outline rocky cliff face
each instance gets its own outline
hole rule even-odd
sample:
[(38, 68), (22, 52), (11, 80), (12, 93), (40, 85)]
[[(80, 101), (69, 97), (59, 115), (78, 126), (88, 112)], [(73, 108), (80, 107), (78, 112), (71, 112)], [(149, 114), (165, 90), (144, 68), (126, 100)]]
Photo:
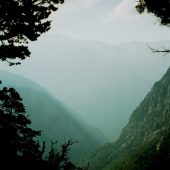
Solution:
[(121, 148), (130, 146), (135, 145), (133, 146), (146, 142), (144, 141), (152, 140), (159, 137), (160, 136), (169, 128), (170, 122), (170, 67), (167, 72), (160, 81), (156, 82), (151, 90), (140, 105), (137, 107), (131, 116), (129, 122), (125, 128), (124, 128), (118, 141), (121, 147)]
[[(115, 161), (119, 160), (122, 156), (132, 152), (138, 149), (143, 145), (150, 142), (155, 144), (155, 148), (159, 150), (159, 148), (164, 140), (164, 136), (169, 131), (170, 121), (170, 67), (161, 80), (155, 83), (153, 87), (141, 103), (135, 110), (132, 114), (130, 118), (129, 122), (123, 130), (118, 140), (114, 143), (109, 144), (97, 151), (92, 155), (91, 159), (92, 169), (108, 169), (113, 165)], [(102, 163), (98, 162), (101, 161)]]

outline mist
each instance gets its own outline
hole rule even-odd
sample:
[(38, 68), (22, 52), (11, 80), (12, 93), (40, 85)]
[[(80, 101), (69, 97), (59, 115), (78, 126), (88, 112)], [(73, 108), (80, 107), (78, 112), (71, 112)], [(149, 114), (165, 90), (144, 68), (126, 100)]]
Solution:
[[(71, 109), (75, 115), (77, 115), (89, 124), (98, 129), (111, 141), (115, 140), (119, 135), (121, 130), (126, 124), (132, 112), (140, 103), (144, 97), (151, 89), (155, 81), (158, 81), (165, 72), (169, 66), (170, 57), (166, 56), (162, 57), (161, 55), (152, 53), (147, 44), (143, 42), (122, 43), (115, 45), (99, 41), (74, 39), (58, 35), (52, 36), (47, 35), (36, 42), (31, 44), (30, 48), (32, 52), (31, 58), (23, 62), (21, 66), (13, 67), (8, 67), (5, 63), (1, 64), (1, 68), (5, 69), (31, 79), (50, 91), (57, 99), (61, 101)], [(168, 46), (169, 41), (161, 41), (157, 42), (148, 42), (149, 45), (154, 48), (158, 48), (161, 46)]]
[(114, 1), (90, 0), (85, 1), (77, 0), (66, 0), (64, 4), (60, 6), (58, 12), (51, 17), (53, 21), (51, 30), (47, 33), (43, 35), (35, 42), (28, 43), (31, 53), (31, 57), (27, 59), (19, 66), (10, 67), (5, 63), (0, 63), (2, 69), (21, 75), (34, 81), (46, 89), (58, 100), (62, 101), (76, 116), (90, 124), (95, 128), (99, 129), (109, 140), (114, 141), (119, 135), (121, 130), (126, 124), (132, 112), (140, 103), (144, 97), (150, 90), (155, 81), (158, 81), (165, 72), (169, 66), (170, 57), (152, 53), (149, 47), (161, 49), (168, 47), (169, 41), (169, 29), (158, 24), (156, 18), (151, 15), (139, 15), (135, 9), (135, 1), (131, 0), (118, 0)]
[(170, 28), (170, 1), (164, 0), (156, 3), (152, 0), (74, 0), (34, 0), (30, 1), (20, 0), (0, 1), (1, 16), (0, 23), (0, 132), (1, 168), (26, 169), (95, 170), (106, 170), (165, 169), (169, 168), (170, 154), (170, 55)]

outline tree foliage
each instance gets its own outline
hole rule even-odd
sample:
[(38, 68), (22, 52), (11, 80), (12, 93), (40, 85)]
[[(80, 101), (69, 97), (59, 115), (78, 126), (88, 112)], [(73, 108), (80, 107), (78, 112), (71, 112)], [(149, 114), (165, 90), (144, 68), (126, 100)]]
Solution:
[(26, 115), (24, 105), (22, 104), (22, 100), (16, 90), (12, 88), (6, 88), (6, 87), (1, 90), (0, 91), (0, 134), (1, 138), (0, 143), (0, 160), (3, 164), (5, 163), (7, 167), (18, 162), (17, 160), (21, 159), (21, 157), (23, 161), (26, 160), (31, 162), (40, 159), (41, 155), (41, 152), (39, 148), (39, 142), (34, 140), (34, 138), (40, 135), (40, 131), (36, 131), (31, 129), (29, 126), (31, 122)]
[(26, 113), (25, 108), (23, 104), (20, 96), (16, 90), (12, 88), (8, 88), (4, 87), (4, 88), (0, 90), (0, 149), (0, 169), (19, 169), (32, 170), (37, 169), (60, 170), (87, 170), (87, 167), (83, 167), (83, 168), (75, 166), (70, 160), (69, 155), (69, 151), (71, 146), (74, 142), (70, 140), (61, 145), (61, 149), (56, 149), (54, 145), (55, 143), (51, 142), (51, 149), (48, 155), (44, 156), (45, 150), (45, 141), (41, 147), (40, 142), (36, 139), (42, 132), (34, 130), (30, 127), (31, 122)]
[(144, 13), (142, 12), (147, 11), (149, 13), (153, 13), (157, 18), (158, 16), (159, 22), (163, 25), (170, 26), (170, 1), (168, 0), (138, 0), (138, 4), (137, 4), (136, 8), (139, 13)]
[(165, 132), (161, 134), (158, 138), (153, 140), (144, 142), (143, 144), (131, 152), (128, 153), (124, 155), (119, 159), (110, 167), (106, 168), (108, 170), (159, 170), (164, 169), (162, 170), (170, 169), (170, 163), (169, 165), (170, 157), (170, 130), (168, 127)]
[[(2, 89), (0, 89), (0, 169), (3, 170), (7, 169), (28, 170), (35, 170), (39, 169), (44, 170), (87, 170), (87, 167), (83, 167), (83, 168), (75, 166), (70, 160), (69, 156), (69, 152), (71, 145), (75, 142), (70, 141), (64, 143), (58, 151), (54, 146), (54, 143), (51, 143), (51, 149), (49, 153), (44, 157), (45, 149), (45, 143), (44, 141), (41, 147), (39, 140), (36, 138), (41, 135), (41, 131), (34, 130), (30, 127), (31, 123), (30, 119), (29, 119), (24, 106), (22, 102), (22, 99), (19, 94), (14, 88), (9, 88), (5, 87)], [(58, 9), (58, 5), (63, 3), (65, 0), (0, 0), (0, 60), (6, 61), (11, 65), (17, 65), (21, 62), (16, 62), (15, 58), (16, 59), (24, 60), (25, 58), (30, 56), (30, 52), (28, 48), (28, 42), (37, 40), (37, 38), (50, 29), (51, 21), (47, 18), (49, 18), (50, 14)]]
[(30, 56), (30, 51), (29, 51), (27, 43), (30, 41), (35, 41), (42, 34), (48, 31), (50, 28), (51, 21), (48, 19), (51, 13), (57, 10), (58, 9), (58, 5), (63, 3), (65, 1), (63, 0), (0, 0), (0, 59), (3, 61), (7, 61), (10, 65), (19, 64), (21, 63), (19, 62), (13, 62), (10, 60), (18, 59), (22, 60)]
[[(137, 11), (140, 13), (140, 14), (145, 12), (146, 10), (149, 13), (151, 13), (155, 15), (158, 19), (159, 23), (162, 25), (168, 26), (169, 28), (170, 24), (170, 1), (168, 0), (138, 0), (138, 2), (136, 6)], [(161, 49), (156, 49), (149, 47), (153, 52), (158, 53), (163, 53), (161, 54), (166, 55), (170, 53), (170, 50), (165, 48)]]

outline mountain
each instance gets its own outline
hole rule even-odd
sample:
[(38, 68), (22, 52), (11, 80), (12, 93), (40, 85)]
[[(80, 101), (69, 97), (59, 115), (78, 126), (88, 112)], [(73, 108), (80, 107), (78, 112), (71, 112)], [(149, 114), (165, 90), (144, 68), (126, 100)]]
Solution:
[(124, 170), (122, 169), (131, 170), (141, 170), (162, 169), (168, 165), (165, 169), (169, 169), (170, 167), (168, 162), (170, 161), (170, 146), (169, 148), (170, 142), (170, 107), (170, 67), (166, 73), (160, 81), (156, 82), (151, 90), (146, 96), (139, 106), (135, 109), (130, 118), (128, 123), (123, 129), (120, 136), (117, 141), (113, 143), (107, 144), (95, 152), (93, 154), (90, 159), (91, 161), (91, 169), (96, 170)]
[(8, 71), (30, 78), (47, 89), (57, 98), (64, 102), (70, 108), (74, 110), (78, 113), (88, 122), (89, 122), (99, 129), (112, 141), (116, 139), (120, 134), (121, 129), (127, 124), (130, 114), (143, 98), (150, 89), (155, 81), (161, 78), (161, 77), (169, 65), (170, 57), (159, 54), (152, 53), (148, 46), (158, 49), (169, 47), (169, 41), (149, 42), (134, 42), (115, 44), (115, 45), (103, 42), (90, 40), (74, 39), (54, 34), (47, 34), (42, 36), (39, 40), (30, 44), (31, 57), (23, 61), (20, 66), (10, 67), (5, 67), (5, 63), (0, 63), (0, 67), (4, 68)]
[(104, 136), (99, 131), (88, 124), (79, 116), (76, 114), (61, 102), (55, 98), (52, 94), (45, 89), (34, 82), (30, 80), (23, 77), (0, 70), (0, 78), (2, 82), (1, 87), (5, 86), (10, 87), (14, 87), (20, 94), (23, 99), (23, 102), (26, 108), (26, 110), (32, 122), (32, 127), (42, 131), (41, 141), (44, 140), (48, 143), (52, 140), (58, 140), (59, 145), (60, 144), (69, 139), (74, 140), (79, 142), (74, 144), (71, 151), (71, 155), (74, 160), (76, 160), (88, 154), (101, 145), (105, 140)]

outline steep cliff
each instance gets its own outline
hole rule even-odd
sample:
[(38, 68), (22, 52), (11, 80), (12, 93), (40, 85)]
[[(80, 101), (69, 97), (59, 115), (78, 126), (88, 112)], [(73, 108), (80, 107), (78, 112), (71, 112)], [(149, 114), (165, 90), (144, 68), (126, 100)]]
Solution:
[[(104, 170), (109, 169), (115, 169), (114, 165), (118, 162), (123, 164), (123, 159), (125, 159), (125, 162), (130, 161), (128, 157), (132, 157), (135, 155), (140, 158), (141, 151), (142, 149), (142, 153), (145, 152), (145, 157), (151, 149), (153, 153), (157, 153), (162, 146), (166, 141), (166, 146), (168, 140), (167, 136), (169, 135), (170, 117), (170, 67), (166, 73), (160, 81), (156, 82), (151, 90), (146, 96), (139, 106), (135, 110), (132, 114), (130, 118), (129, 122), (124, 129), (123, 129), (119, 138), (115, 143), (108, 144), (101, 148), (92, 155), (90, 159), (91, 165), (91, 169), (99, 170), (100, 169)], [(142, 161), (147, 161), (147, 157)], [(128, 170), (128, 167), (124, 168)]]

